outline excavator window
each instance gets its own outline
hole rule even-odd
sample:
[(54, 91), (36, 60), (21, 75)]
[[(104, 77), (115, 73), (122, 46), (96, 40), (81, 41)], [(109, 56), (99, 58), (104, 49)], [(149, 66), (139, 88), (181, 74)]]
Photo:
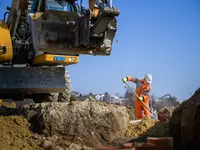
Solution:
[(74, 12), (78, 12), (79, 10), (76, 3), (75, 2), (73, 3), (69, 2), (71, 1), (65, 0), (46, 0), (46, 9), (49, 10), (56, 10), (65, 11)]
[[(46, 10), (56, 10), (61, 11), (76, 12), (80, 12), (80, 9), (78, 4), (74, 2), (73, 3), (69, 0), (45, 0), (45, 2), (43, 3), (45, 6), (44, 12)], [(38, 1), (40, 0), (34, 0), (32, 6), (31, 13), (34, 13), (38, 11), (37, 9)]]

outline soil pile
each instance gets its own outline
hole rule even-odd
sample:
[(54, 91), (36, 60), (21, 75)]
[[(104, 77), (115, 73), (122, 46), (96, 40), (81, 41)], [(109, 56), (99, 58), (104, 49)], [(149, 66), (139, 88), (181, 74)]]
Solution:
[(29, 124), (25, 118), (20, 116), (5, 116), (7, 117), (0, 116), (0, 142), (1, 140), (0, 144), (1, 150), (17, 150), (21, 149), (40, 150), (42, 149), (38, 146), (39, 144), (38, 142), (32, 139), (32, 134), (29, 130)]
[(141, 120), (141, 122), (134, 124), (130, 124), (125, 132), (125, 136), (128, 137), (144, 137), (151, 136), (156, 137), (169, 136), (169, 125), (167, 123), (163, 123), (159, 121), (155, 121), (155, 120), (149, 118), (145, 118)]
[(128, 137), (137, 137), (141, 135), (143, 133), (147, 131), (147, 130), (155, 125), (156, 121), (149, 118), (143, 118), (141, 122), (134, 124), (130, 124), (126, 130), (125, 132), (125, 136)]
[(102, 102), (98, 102), (86, 100), (87, 101), (77, 101), (61, 103), (48, 103), (34, 104), (26, 105), (23, 110), (23, 113), (32, 124), (32, 130), (46, 136), (53, 136), (64, 137), (66, 141), (70, 141), (71, 143), (75, 143), (81, 145), (81, 144), (90, 147), (95, 147), (100, 144), (107, 145), (115, 138), (123, 136), (123, 132), (130, 122), (129, 118), (129, 114), (127, 112), (126, 107), (116, 106), (118, 105), (104, 103)]
[(172, 115), (172, 117), (170, 121), (170, 130), (174, 139), (174, 145), (176, 150), (190, 150), (188, 149), (195, 150), (199, 150), (200, 148), (200, 87), (194, 94), (193, 96), (186, 101), (183, 102), (180, 106), (175, 109)]

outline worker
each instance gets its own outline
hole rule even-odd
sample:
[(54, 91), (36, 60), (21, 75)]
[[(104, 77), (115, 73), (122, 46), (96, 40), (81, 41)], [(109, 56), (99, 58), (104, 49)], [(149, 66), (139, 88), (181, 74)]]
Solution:
[(152, 82), (152, 75), (150, 74), (146, 74), (144, 78), (145, 79), (139, 79), (132, 76), (130, 76), (122, 78), (122, 80), (124, 83), (128, 81), (131, 81), (136, 84), (136, 89), (135, 93), (138, 95), (138, 99), (136, 95), (135, 96), (135, 112), (137, 119), (141, 119), (143, 117), (142, 114), (142, 110), (144, 110), (144, 113), (146, 117), (150, 118), (150, 111), (143, 105), (141, 101), (143, 101), (145, 105), (149, 107), (150, 96), (149, 94), (151, 90), (151, 86), (150, 85)]

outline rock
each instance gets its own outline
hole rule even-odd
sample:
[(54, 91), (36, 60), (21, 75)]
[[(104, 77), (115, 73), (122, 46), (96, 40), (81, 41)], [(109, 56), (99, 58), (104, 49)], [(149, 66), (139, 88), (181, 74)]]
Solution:
[(190, 150), (188, 149), (195, 150), (199, 150), (200, 148), (200, 87), (194, 94), (193, 96), (186, 101), (183, 102), (180, 106), (175, 109), (173, 113), (169, 123), (170, 127), (170, 131), (174, 139), (174, 148), (177, 150)]
[(86, 101), (72, 101), (74, 102), (50, 103), (30, 104), (25, 106), (22, 112), (31, 123), (34, 128), (33, 130), (46, 135), (47, 136), (51, 136), (55, 135), (60, 137), (63, 136), (69, 141), (85, 145), (85, 146), (94, 147), (100, 144), (108, 145), (113, 139), (118, 137), (123, 136), (123, 132), (128, 125), (130, 121), (129, 116), (125, 107), (119, 106), (112, 104), (107, 104), (102, 102)]

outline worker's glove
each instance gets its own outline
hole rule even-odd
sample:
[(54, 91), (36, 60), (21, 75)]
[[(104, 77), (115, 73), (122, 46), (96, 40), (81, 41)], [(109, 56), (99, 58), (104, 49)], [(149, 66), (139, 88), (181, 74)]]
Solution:
[(143, 101), (143, 97), (139, 97), (138, 100)]
[(122, 82), (125, 83), (127, 80), (126, 76), (125, 78), (122, 78)]

